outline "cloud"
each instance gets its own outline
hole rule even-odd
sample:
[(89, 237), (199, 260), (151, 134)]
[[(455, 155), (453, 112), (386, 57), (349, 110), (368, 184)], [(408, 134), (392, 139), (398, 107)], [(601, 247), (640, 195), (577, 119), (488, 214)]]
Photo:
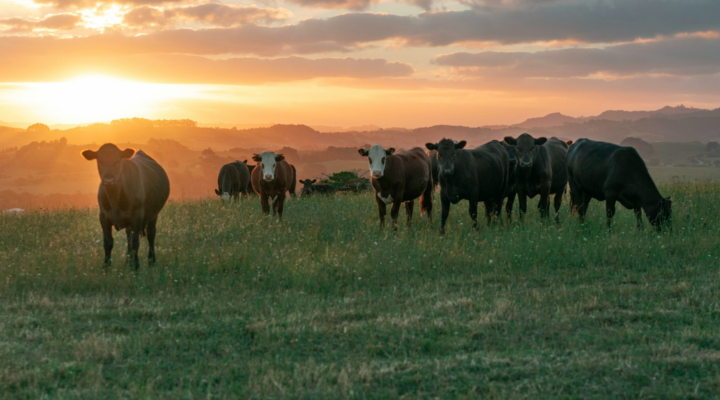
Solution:
[(82, 20), (81, 16), (70, 13), (64, 13), (48, 16), (38, 21), (33, 21), (20, 18), (12, 18), (0, 19), (0, 26), (7, 26), (13, 31), (29, 31), (42, 29), (49, 30), (70, 30), (76, 27)]
[(644, 74), (662, 74), (688, 76), (720, 73), (720, 39), (699, 37), (677, 37), (669, 39), (644, 43), (634, 43), (611, 46), (602, 49), (588, 48), (579, 48), (534, 52), (492, 52), (470, 53), (462, 52), (439, 56), (435, 59), (435, 63), (442, 66), (456, 67), (461, 75), (509, 76), (527, 78), (558, 78), (585, 77), (596, 75), (622, 77)]
[(235, 26), (259, 22), (269, 23), (286, 20), (293, 15), (289, 10), (280, 8), (263, 8), (255, 6), (247, 6), (210, 3), (200, 5), (183, 7), (176, 7), (161, 9), (148, 6), (137, 7), (125, 14), (123, 21), (126, 25), (143, 27), (152, 26), (167, 26), (179, 21), (196, 21), (226, 27)]
[[(380, 2), (382, 0), (285, 0), (287, 1), (301, 6), (334, 9), (339, 9), (362, 10), (367, 9), (372, 4)], [(431, 8), (433, 0), (400, 0), (400, 1), (415, 5), (428, 11)]]
[(192, 2), (192, 0), (32, 0), (35, 4), (45, 6), (50, 6), (63, 9), (73, 8), (77, 9), (86, 8), (93, 8), (99, 5), (103, 5), (116, 4), (132, 6), (156, 5), (167, 4), (173, 4)]
[(128, 55), (124, 56), (92, 55), (80, 57), (58, 53), (19, 58), (15, 55), (11, 56), (11, 61), (0, 70), (0, 81), (24, 82), (31, 81), (55, 81), (64, 80), (85, 73), (102, 74), (130, 79), (162, 83), (225, 84), (252, 85), (266, 83), (300, 81), (321, 78), (339, 78), (368, 79), (384, 77), (409, 77), (415, 72), (409, 64), (376, 59), (334, 58), (310, 59), (298, 57), (267, 59), (247, 57), (216, 60), (195, 56), (165, 54), (161, 55)]

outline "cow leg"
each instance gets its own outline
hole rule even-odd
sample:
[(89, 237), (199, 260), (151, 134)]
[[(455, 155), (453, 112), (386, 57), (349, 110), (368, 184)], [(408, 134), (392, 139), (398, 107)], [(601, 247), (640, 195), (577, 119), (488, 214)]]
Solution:
[(135, 270), (139, 270), (139, 260), (138, 256), (139, 242), (139, 229), (134, 229), (129, 226), (126, 230), (128, 246), (127, 259), (132, 265)]
[(637, 228), (642, 230), (643, 226), (642, 213), (642, 209), (638, 207), (633, 210), (637, 221)]
[(379, 216), (380, 222), (379, 227), (380, 225), (380, 229), (384, 228), (385, 222), (385, 217), (387, 212), (386, 205), (384, 202), (375, 196), (378, 207)]
[(390, 212), (392, 221), (393, 223), (393, 231), (397, 231), (397, 222), (399, 214), (400, 207), (402, 203), (399, 201), (395, 201), (397, 202), (393, 202)]
[(267, 195), (261, 195), (261, 202), (262, 210), (265, 215), (269, 215), (270, 207)]
[(156, 260), (154, 245), (155, 238), (156, 234), (156, 225), (157, 219), (153, 219), (152, 221), (149, 221), (146, 230), (147, 237), (149, 249), (148, 256), (149, 263), (154, 264)]
[(556, 194), (555, 193), (554, 201), (555, 217), (556, 223), (560, 223), (559, 216), (559, 210), (560, 210), (563, 198), (563, 193), (562, 191)]
[(450, 200), (444, 195), (443, 195), (441, 191), (441, 220), (440, 233), (443, 234), (445, 233), (445, 225), (449, 215), (450, 207)]
[(538, 210), (539, 208), (541, 218), (545, 218), (548, 217), (549, 213), (550, 204), (549, 199), (549, 188), (543, 188), (541, 192), (540, 199), (538, 205)]
[(406, 212), (407, 218), (407, 226), (410, 227), (411, 225), (412, 216), (414, 207), (414, 200), (412, 200), (405, 203)]
[(433, 186), (432, 179), (428, 184), (427, 188), (423, 194), (420, 198), (421, 214), (427, 214), (428, 220), (432, 224), (432, 205)]
[(580, 199), (580, 204), (577, 209), (580, 222), (580, 223), (584, 223), (585, 221), (585, 215), (587, 211), (591, 197), (588, 195), (584, 193), (578, 193), (578, 199)]
[[(279, 201), (279, 197), (282, 195), (278, 195), (278, 197), (273, 200), (272, 208), (273, 214), (273, 218), (278, 212)], [(283, 195), (281, 196), (284, 196), (284, 192)]]
[(518, 192), (519, 210), (519, 219), (522, 220), (527, 210), (527, 198), (525, 193), (524, 192), (520, 192), (519, 194)]
[(508, 220), (510, 221), (512, 216), (512, 211), (516, 195), (516, 193), (515, 192), (511, 192), (508, 197), (506, 207), (506, 212)]
[(484, 203), (485, 213), (487, 221), (487, 225), (490, 226), (492, 221), (492, 214), (494, 213), (495, 203), (491, 201), (485, 201)]
[(615, 214), (616, 199), (608, 197), (607, 199), (606, 197), (606, 209), (607, 223), (607, 227), (610, 228), (612, 227), (612, 220)]
[(473, 223), (473, 227), (476, 231), (479, 230), (477, 219), (478, 200), (476, 199), (470, 199), (469, 204), (469, 209), (468, 207), (469, 214)]
[(100, 221), (103, 233), (103, 241), (105, 254), (104, 265), (109, 267), (111, 264), (111, 255), (114, 244), (112, 229), (112, 224), (106, 217), (105, 219), (101, 213), (100, 217)]
[(282, 216), (284, 208), (284, 203), (285, 197), (286, 196), (282, 195), (277, 198), (278, 199), (274, 202), (273, 206), (277, 208), (277, 212), (279, 217), (279, 221), (282, 222)]

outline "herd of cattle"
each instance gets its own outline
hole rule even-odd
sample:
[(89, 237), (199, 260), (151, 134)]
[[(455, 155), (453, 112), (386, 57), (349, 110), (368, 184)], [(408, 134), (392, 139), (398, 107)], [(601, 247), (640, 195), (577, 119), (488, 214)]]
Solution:
[[(541, 218), (550, 216), (550, 197), (554, 196), (554, 216), (557, 221), (563, 197), (569, 184), (572, 210), (576, 210), (582, 223), (591, 198), (606, 202), (607, 223), (610, 228), (617, 202), (636, 213), (638, 227), (642, 225), (642, 209), (654, 227), (660, 230), (671, 221), (671, 200), (661, 196), (643, 161), (635, 149), (582, 138), (575, 143), (523, 134), (517, 138), (507, 137), (501, 142), (495, 140), (473, 149), (465, 149), (466, 142), (443, 139), (436, 143), (426, 143), (427, 152), (418, 147), (395, 155), (395, 148), (385, 149), (379, 145), (357, 150), (361, 156), (367, 157), (380, 218), (380, 227), (384, 226), (387, 205), (391, 205), (390, 215), (395, 229), (401, 204), (405, 204), (408, 225), (412, 218), (415, 199), (419, 199), (421, 211), (431, 221), (433, 191), (439, 182), (442, 209), (440, 231), (444, 232), (451, 205), (468, 199), (470, 217), (476, 230), (478, 203), (483, 201), (488, 224), (500, 216), (503, 203), (507, 197), (506, 212), (510, 219), (514, 201), (518, 198), (521, 219), (527, 210), (527, 199), (540, 195), (538, 206)], [(81, 154), (88, 160), (96, 160), (101, 182), (98, 193), (99, 217), (103, 233), (106, 266), (110, 263), (113, 244), (112, 228), (126, 230), (130, 260), (135, 267), (139, 266), (138, 252), (140, 235), (146, 235), (149, 243), (149, 261), (155, 262), (154, 242), (157, 218), (169, 196), (169, 180), (163, 168), (143, 151), (121, 150), (113, 144), (104, 144), (98, 151), (86, 150)], [(225, 202), (255, 193), (259, 196), (263, 212), (268, 215), (271, 207), (281, 221), (286, 192), (294, 196), (297, 178), (296, 169), (286, 161), (282, 154), (264, 152), (253, 156), (254, 165), (238, 161), (223, 166), (220, 171), (216, 193)], [(304, 197), (314, 193), (334, 194), (336, 188), (307, 179), (302, 181)]]

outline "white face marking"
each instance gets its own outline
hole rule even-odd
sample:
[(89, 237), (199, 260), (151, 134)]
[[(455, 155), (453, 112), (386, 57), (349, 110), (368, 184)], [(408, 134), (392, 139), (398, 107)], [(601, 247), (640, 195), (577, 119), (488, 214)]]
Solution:
[(368, 152), (368, 159), (370, 170), (371, 176), (378, 178), (383, 177), (386, 163), (386, 153), (381, 145), (373, 145)]
[(228, 192), (224, 192), (221, 196), (221, 201), (222, 199), (223, 203), (226, 203), (230, 201), (230, 196)]
[(264, 152), (260, 154), (261, 160), (261, 167), (263, 171), (263, 179), (268, 182), (275, 179), (275, 174), (277, 163), (275, 159), (276, 155), (272, 152)]
[(385, 204), (391, 204), (393, 201), (392, 195), (389, 195), (386, 197), (381, 196), (381, 195), (378, 191), (377, 196), (378, 198), (382, 200)]

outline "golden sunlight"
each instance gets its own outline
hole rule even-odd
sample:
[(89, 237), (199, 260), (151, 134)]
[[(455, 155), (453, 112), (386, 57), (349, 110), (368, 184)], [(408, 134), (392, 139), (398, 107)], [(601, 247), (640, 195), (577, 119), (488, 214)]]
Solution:
[(153, 118), (165, 102), (184, 98), (196, 98), (200, 96), (198, 87), (193, 85), (163, 84), (156, 84), (125, 80), (101, 75), (87, 75), (63, 82), (33, 83), (19, 84), (23, 87), (16, 92), (15, 100), (35, 108), (36, 113), (47, 120), (65, 123), (83, 123), (105, 121), (132, 116)]

